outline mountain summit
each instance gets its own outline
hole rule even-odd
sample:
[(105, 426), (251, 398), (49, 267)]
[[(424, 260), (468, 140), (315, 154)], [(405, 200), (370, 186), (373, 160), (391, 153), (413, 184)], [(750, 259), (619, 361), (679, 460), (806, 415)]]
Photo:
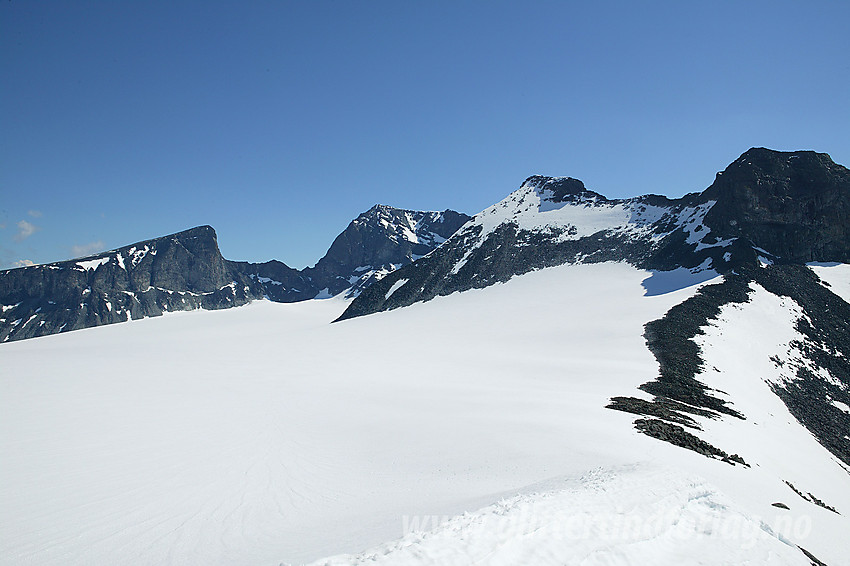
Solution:
[(795, 263), (817, 261), (850, 262), (850, 170), (833, 162), (828, 154), (809, 151), (782, 152), (761, 148), (752, 148), (717, 175), (714, 183), (702, 193), (702, 199), (715, 202), (706, 218), (706, 224), (723, 239), (742, 239), (766, 251), (780, 263)]
[(3, 311), (0, 321), (0, 341), (16, 340), (160, 315), (165, 312), (200, 308), (217, 309), (242, 305), (262, 296), (262, 287), (243, 275), (220, 255), (215, 230), (209, 226), (201, 226), (186, 231), (129, 245), (107, 252), (72, 260), (0, 271), (0, 301)]
[(666, 271), (681, 268), (726, 273), (742, 265), (755, 265), (759, 262), (794, 263), (809, 261), (850, 261), (850, 170), (833, 162), (828, 155), (809, 151), (783, 152), (752, 148), (724, 170), (707, 190), (672, 200), (655, 194), (626, 199), (609, 199), (585, 188), (581, 181), (567, 177), (532, 176), (502, 201), (479, 213), (434, 253), (412, 265), (395, 272), (360, 295), (343, 315), (343, 319), (406, 305), (463, 290), (484, 287), (536, 269), (558, 265), (622, 260), (643, 269)]
[(335, 239), (327, 252), (314, 267), (295, 270), (278, 261), (255, 264), (243, 262), (238, 263), (238, 269), (264, 286), (266, 297), (279, 302), (295, 302), (314, 298), (334, 296), (344, 292), (349, 296), (356, 296), (362, 289), (398, 268), (408, 264), (429, 253), (448, 238), (471, 217), (451, 210), (440, 212), (426, 212), (401, 209), (383, 205), (376, 205), (352, 221)]
[(401, 266), (409, 264), (432, 251), (447, 239), (471, 217), (451, 210), (440, 212), (424, 212), (400, 209), (384, 205), (377, 205), (356, 218), (334, 241), (325, 256), (312, 268), (305, 269), (304, 274), (309, 277), (329, 295), (334, 295), (347, 290), (354, 294)]

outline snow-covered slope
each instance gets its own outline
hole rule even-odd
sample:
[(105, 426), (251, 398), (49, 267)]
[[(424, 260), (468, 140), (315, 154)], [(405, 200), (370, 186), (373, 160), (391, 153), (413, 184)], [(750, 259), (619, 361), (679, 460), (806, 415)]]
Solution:
[[(239, 309), (190, 312), (0, 345), (0, 558), (3, 564), (274, 564), (285, 563), (492, 564), (811, 564), (797, 544), (830, 566), (843, 563), (849, 550), (850, 474), (787, 410), (765, 383), (776, 367), (762, 358), (793, 337), (794, 304), (758, 290), (750, 303), (727, 308), (701, 344), (707, 360), (705, 383), (725, 390), (748, 419), (704, 419), (705, 438), (741, 453), (750, 467), (730, 465), (643, 435), (632, 426), (634, 415), (605, 408), (611, 397), (633, 391), (658, 374), (658, 364), (642, 338), (644, 325), (696, 293), (693, 287), (662, 293), (646, 293), (650, 273), (618, 262), (545, 268), (484, 289), (460, 293), (386, 313), (330, 324), (349, 304), (341, 299), (285, 304), (260, 301)], [(813, 497), (836, 509), (837, 514), (815, 503)]]
[(412, 529), (402, 538), (358, 554), (337, 556), (317, 561), (312, 566), (377, 565), (438, 565), (592, 564), (651, 565), (662, 564), (691, 565), (737, 564), (810, 565), (808, 558), (786, 535), (810, 530), (807, 522), (784, 517), (767, 520), (748, 511), (710, 482), (698, 476), (688, 476), (675, 469), (643, 464), (623, 467), (594, 469), (580, 476), (551, 480), (477, 511), (450, 518), (421, 516), (413, 528), (423, 523), (428, 529)]
[[(390, 309), (454, 292), (483, 287), (535, 269), (564, 264), (593, 263), (603, 261), (628, 261), (637, 266), (656, 269), (687, 269), (693, 272), (728, 269), (732, 254), (727, 252), (736, 241), (721, 239), (713, 235), (703, 220), (716, 201), (700, 201), (692, 195), (676, 201), (653, 195), (623, 200), (610, 200), (585, 188), (581, 181), (571, 178), (533, 176), (503, 200), (476, 215), (435, 252), (389, 278), (355, 302), (342, 318), (348, 318), (377, 311)], [(386, 291), (400, 279), (407, 280), (392, 293)]]
[[(510, 223), (522, 232), (552, 235), (557, 242), (586, 238), (602, 232), (608, 235), (622, 235), (656, 243), (679, 228), (687, 234), (687, 242), (697, 244), (698, 249), (713, 246), (724, 246), (730, 243), (713, 238), (703, 222), (705, 215), (716, 202), (712, 201), (692, 205), (659, 197), (638, 197), (622, 200), (610, 200), (585, 188), (581, 182), (573, 178), (533, 176), (528, 179), (515, 191), (503, 200), (479, 213), (463, 229), (470, 230), (477, 226), (481, 227), (478, 239), (478, 246), (501, 226)], [(456, 272), (463, 266), (455, 266)]]

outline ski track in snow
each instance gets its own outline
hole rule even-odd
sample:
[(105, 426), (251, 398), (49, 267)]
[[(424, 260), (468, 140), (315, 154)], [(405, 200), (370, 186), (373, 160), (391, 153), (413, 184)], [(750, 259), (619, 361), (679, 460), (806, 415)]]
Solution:
[[(610, 397), (631, 391), (658, 372), (642, 337), (643, 325), (694, 293), (695, 287), (647, 297), (641, 283), (649, 274), (619, 263), (546, 268), (489, 288), (439, 298), (396, 311), (330, 324), (349, 304), (340, 298), (282, 305), (262, 300), (241, 308), (214, 312), (194, 311), (0, 345), (0, 561), (4, 564), (196, 564), (215, 565), (301, 563), (346, 553), (334, 563), (366, 561), (363, 548), (393, 564), (467, 564), (473, 554), (480, 564), (682, 564), (698, 550), (727, 563), (808, 564), (776, 535), (745, 551), (734, 537), (693, 540), (683, 518), (740, 517), (747, 525), (772, 524), (785, 512), (768, 505), (781, 500), (813, 517), (810, 551), (832, 566), (847, 549), (840, 532), (850, 532), (845, 518), (797, 501), (780, 479), (796, 480), (840, 510), (850, 509), (846, 474), (813, 448), (811, 462), (786, 458), (778, 478), (765, 451), (764, 468), (735, 468), (639, 434), (632, 427), (633, 416), (604, 408)], [(646, 540), (586, 538), (574, 544), (545, 544), (545, 534), (566, 517), (587, 517), (602, 521), (645, 515), (657, 507), (683, 519)], [(495, 539), (487, 526), (501, 510), (509, 517), (529, 517), (534, 529)], [(425, 534), (404, 533), (405, 517), (459, 516)], [(807, 451), (814, 439), (794, 436)], [(664, 470), (645, 463), (664, 461)]]

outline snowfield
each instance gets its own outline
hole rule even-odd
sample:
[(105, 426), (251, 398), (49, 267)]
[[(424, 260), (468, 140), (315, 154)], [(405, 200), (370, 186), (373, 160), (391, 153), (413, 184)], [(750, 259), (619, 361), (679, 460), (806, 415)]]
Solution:
[[(850, 474), (794, 420), (766, 384), (773, 366), (762, 356), (791, 339), (794, 306), (757, 290), (751, 303), (725, 311), (704, 337), (708, 385), (725, 390), (748, 419), (702, 420), (705, 440), (744, 457), (751, 467), (731, 466), (637, 433), (632, 415), (604, 408), (611, 396), (639, 394), (637, 386), (657, 376), (658, 365), (642, 339), (643, 325), (695, 293), (697, 286), (648, 293), (642, 284), (651, 274), (620, 263), (546, 268), (488, 288), (442, 297), (406, 308), (331, 324), (349, 303), (339, 298), (284, 304), (262, 301), (224, 311), (194, 311), (0, 345), (0, 563), (50, 565), (133, 564), (276, 565), (281, 563), (352, 564), (811, 564), (797, 544), (831, 566), (849, 563)], [(839, 515), (802, 499), (785, 484), (786, 480), (837, 508)]]

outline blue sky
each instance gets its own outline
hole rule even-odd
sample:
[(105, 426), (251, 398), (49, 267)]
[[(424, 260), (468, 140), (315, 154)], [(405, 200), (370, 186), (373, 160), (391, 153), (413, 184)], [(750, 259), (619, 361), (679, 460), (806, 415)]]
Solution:
[(850, 3), (843, 1), (594, 2), (234, 1), (9, 1), (0, 6), (0, 269), (27, 260), (39, 263), (69, 258), (204, 224), (215, 226), (225, 258), (255, 261), (278, 259), (296, 268), (314, 264), (349, 221), (376, 203), (416, 209), (476, 212), (501, 199), (531, 174), (569, 175), (611, 198), (654, 192), (674, 196), (704, 189), (726, 165), (751, 146), (826, 151), (838, 162), (850, 166)]

